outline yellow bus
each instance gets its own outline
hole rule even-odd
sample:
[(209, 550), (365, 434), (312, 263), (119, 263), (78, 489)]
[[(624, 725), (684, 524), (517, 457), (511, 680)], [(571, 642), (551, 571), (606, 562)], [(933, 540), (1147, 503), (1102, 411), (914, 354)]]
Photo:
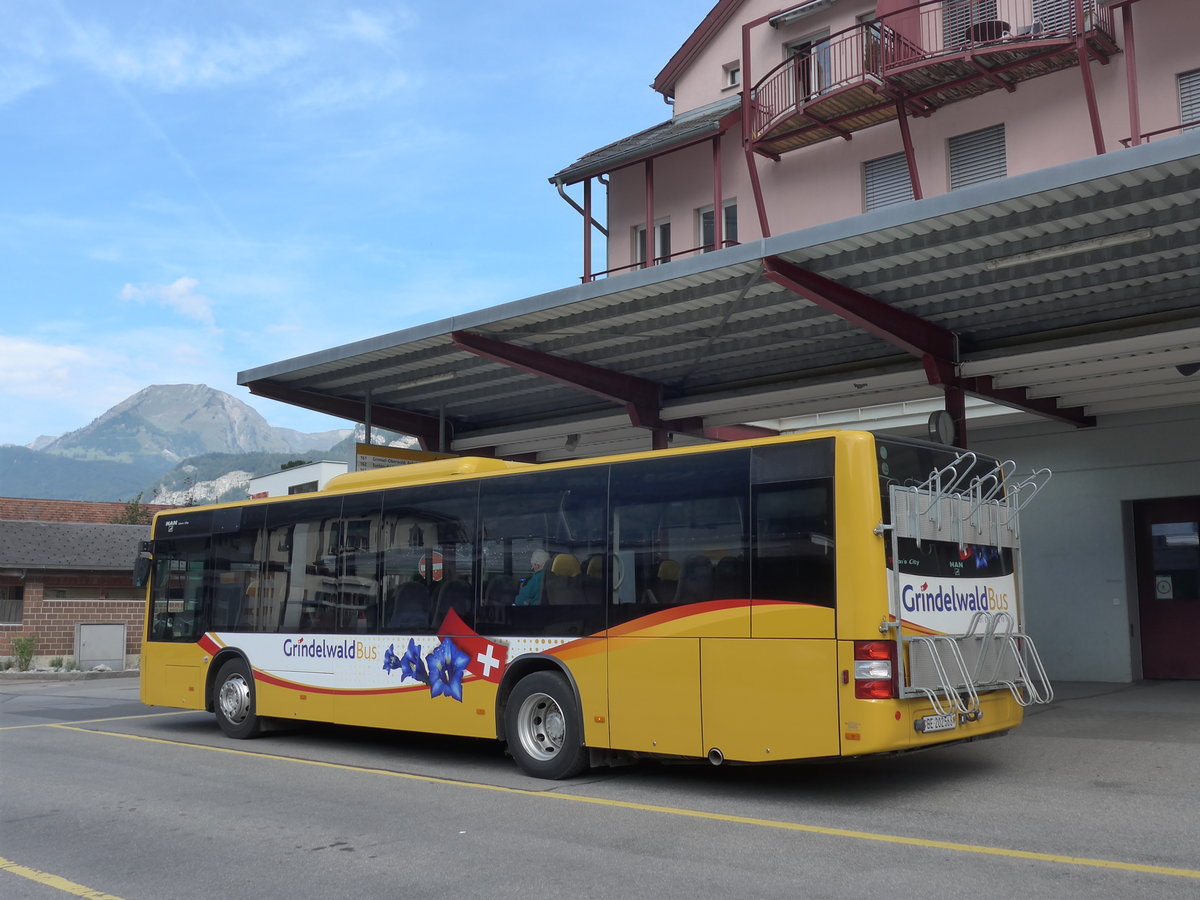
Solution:
[(310, 721), (499, 739), (524, 772), (546, 778), (570, 777), (589, 767), (653, 755), (745, 763), (855, 756), (909, 750), (1003, 733), (1021, 723), (1024, 705), (1051, 699), (1044, 670), (1021, 624), (1019, 510), (1049, 475), (1015, 478), (1014, 466), (937, 445), (850, 431), (821, 432), (540, 465), (465, 457), (345, 474), (317, 493), (158, 513), (137, 567), (148, 594), (140, 696), (146, 704), (212, 711), (226, 735), (246, 739), (282, 721)]

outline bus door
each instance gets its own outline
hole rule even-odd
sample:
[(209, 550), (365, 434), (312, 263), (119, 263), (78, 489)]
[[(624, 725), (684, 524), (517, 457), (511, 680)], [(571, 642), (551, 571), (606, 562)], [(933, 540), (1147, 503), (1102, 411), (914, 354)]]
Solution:
[[(753, 453), (750, 520), (752, 526), (749, 565), (727, 573), (733, 580), (721, 588), (751, 597), (751, 635), (746, 639), (703, 641), (704, 742), (707, 750), (716, 748), (728, 759), (750, 761), (831, 756), (839, 754), (838, 677), (835, 619), (837, 543), (835, 536), (832, 440), (759, 447)], [(753, 668), (753, 684), (739, 675)]]

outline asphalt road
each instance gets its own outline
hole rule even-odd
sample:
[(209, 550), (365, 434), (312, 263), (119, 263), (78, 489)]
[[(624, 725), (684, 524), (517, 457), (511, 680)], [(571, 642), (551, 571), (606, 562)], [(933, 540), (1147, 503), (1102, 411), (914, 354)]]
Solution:
[(147, 708), (138, 703), (136, 678), (70, 682), (0, 682), (0, 896), (12, 900), (71, 897), (162, 898), (557, 898), (857, 897), (1199, 898), (1200, 887), (1200, 682), (1150, 682), (1137, 685), (1059, 685), (1056, 703), (1031, 715), (1022, 729), (1001, 739), (903, 757), (768, 767), (650, 764), (596, 771), (575, 780), (551, 783), (523, 777), (494, 743), (313, 726), (240, 743), (223, 738), (211, 715)]

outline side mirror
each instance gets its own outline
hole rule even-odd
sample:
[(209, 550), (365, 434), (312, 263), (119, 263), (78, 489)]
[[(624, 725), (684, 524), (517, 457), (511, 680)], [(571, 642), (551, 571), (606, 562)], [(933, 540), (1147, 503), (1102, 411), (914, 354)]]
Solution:
[(151, 558), (144, 556), (140, 556), (135, 559), (132, 581), (134, 587), (142, 588), (146, 586), (148, 582), (152, 566), (152, 562)]

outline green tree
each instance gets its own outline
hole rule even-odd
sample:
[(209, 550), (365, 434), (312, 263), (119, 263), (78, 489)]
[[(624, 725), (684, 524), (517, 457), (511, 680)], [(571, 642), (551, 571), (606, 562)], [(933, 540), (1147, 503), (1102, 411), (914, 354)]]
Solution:
[(151, 511), (141, 503), (144, 492), (139, 492), (134, 498), (124, 501), (124, 509), (110, 521), (110, 524), (137, 525), (146, 525), (150, 523), (152, 516)]

